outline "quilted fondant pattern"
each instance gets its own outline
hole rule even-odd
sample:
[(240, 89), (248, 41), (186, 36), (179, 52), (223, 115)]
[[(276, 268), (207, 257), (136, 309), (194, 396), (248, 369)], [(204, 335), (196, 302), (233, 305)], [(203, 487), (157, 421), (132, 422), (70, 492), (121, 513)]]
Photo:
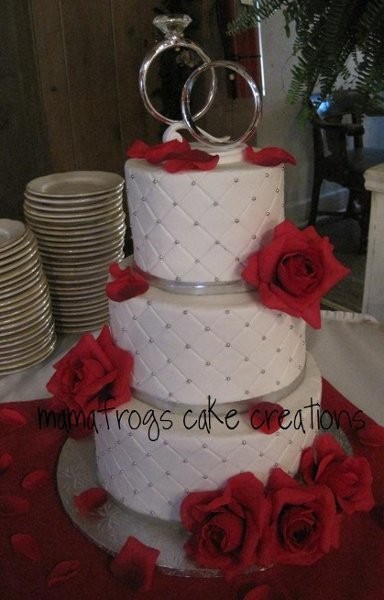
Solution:
[(127, 193), (136, 264), (144, 271), (165, 279), (192, 282), (232, 281), (240, 278), (241, 270), (248, 255), (258, 249), (278, 223), (284, 219), (283, 167), (259, 167), (245, 163), (219, 166), (214, 172), (186, 172), (175, 175), (141, 161), (131, 160), (126, 163)]
[[(149, 420), (144, 425), (144, 415), (148, 413), (148, 407), (135, 399), (119, 409), (132, 411), (131, 428), (128, 418), (122, 417), (118, 425), (112, 413), (107, 427), (104, 418), (99, 415), (97, 423), (99, 431), (96, 435), (96, 456), (101, 484), (120, 502), (139, 512), (165, 519), (178, 520), (180, 504), (186, 493), (195, 490), (217, 489), (231, 476), (242, 471), (251, 471), (265, 483), (271, 468), (278, 466), (293, 474), (297, 471), (301, 449), (312, 444), (314, 438), (316, 419), (311, 424), (311, 413), (305, 408), (312, 398), (313, 404), (319, 401), (321, 388), (320, 375), (313, 360), (309, 357), (305, 378), (299, 388), (282, 402), (283, 406), (290, 410), (293, 418), (301, 410), (305, 432), (292, 419), (292, 424), (272, 435), (266, 435), (253, 430), (244, 416), (239, 415), (239, 426), (231, 431), (221, 424), (216, 424), (211, 434), (195, 429), (188, 431), (184, 425), (181, 416), (172, 415), (172, 425), (167, 431), (161, 431), (158, 441), (150, 441), (148, 434)], [(153, 411), (160, 425), (161, 411)], [(192, 425), (192, 419), (186, 423)]]
[(133, 387), (163, 405), (168, 402), (185, 406), (205, 405), (209, 396), (217, 399), (217, 404), (222, 405), (250, 399), (281, 390), (299, 377), (305, 363), (305, 351), (304, 324), (302, 320), (267, 309), (260, 304), (256, 293), (242, 293), (200, 297), (172, 294), (151, 287), (145, 294), (121, 303), (110, 302), (110, 321), (113, 337), (118, 345), (134, 354)]

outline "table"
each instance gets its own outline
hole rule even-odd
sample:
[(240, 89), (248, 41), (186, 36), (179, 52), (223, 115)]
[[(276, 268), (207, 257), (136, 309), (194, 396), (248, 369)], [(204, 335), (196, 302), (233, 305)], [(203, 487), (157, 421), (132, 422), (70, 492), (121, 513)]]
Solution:
[[(77, 531), (62, 508), (55, 488), (56, 466), (65, 437), (65, 432), (48, 429), (39, 432), (32, 416), (48, 396), (44, 386), (52, 371), (52, 365), (76, 340), (78, 336), (60, 336), (55, 353), (41, 364), (22, 372), (4, 377), (0, 382), (1, 402), (15, 402), (12, 406), (26, 417), (28, 425), (12, 431), (0, 424), (0, 455), (6, 451), (13, 455), (14, 461), (8, 471), (0, 475), (0, 495), (22, 490), (30, 505), (28, 513), (5, 518), (0, 512), (0, 575), (2, 600), (79, 600), (85, 598), (104, 599), (176, 600), (181, 597), (185, 600), (244, 600), (250, 590), (263, 584), (268, 586), (268, 600), (363, 600), (383, 600), (384, 582), (384, 448), (356, 447), (359, 454), (367, 456), (375, 474), (375, 495), (378, 505), (373, 513), (355, 513), (342, 528), (340, 549), (331, 553), (310, 567), (282, 566), (270, 568), (266, 572), (243, 575), (229, 584), (221, 578), (202, 579), (174, 577), (156, 571), (152, 590), (144, 594), (134, 594), (109, 572), (110, 556), (87, 540), (83, 533)], [(373, 419), (384, 425), (383, 383), (384, 347), (384, 325), (365, 315), (323, 312), (323, 328), (319, 331), (308, 330), (308, 346), (327, 380)], [(39, 543), (41, 554), (39, 561), (32, 561), (11, 551), (10, 541), (12, 534), (30, 534)], [(22, 488), (26, 475), (35, 470), (46, 472), (48, 479), (43, 486), (32, 489)], [(57, 564), (64, 565), (65, 577), (49, 587), (49, 576)], [(344, 402), (343, 397), (327, 383), (327, 402)], [(261, 600), (262, 596), (254, 596), (253, 600)]]

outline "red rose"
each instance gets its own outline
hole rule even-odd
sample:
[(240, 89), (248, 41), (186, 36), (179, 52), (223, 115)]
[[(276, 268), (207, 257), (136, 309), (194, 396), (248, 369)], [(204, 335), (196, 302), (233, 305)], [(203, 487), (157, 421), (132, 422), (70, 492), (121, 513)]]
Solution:
[(230, 478), (223, 489), (215, 491), (197, 492), (190, 493), (184, 500), (181, 507), (181, 517), (184, 527), (193, 534), (185, 546), (186, 553), (201, 566), (209, 568), (221, 569), (225, 574), (229, 578), (253, 565), (263, 563), (263, 533), (265, 525), (268, 521), (270, 506), (264, 494), (264, 488), (260, 481), (251, 473), (243, 473)]
[(326, 486), (315, 485), (306, 487), (302, 486), (295, 480), (279, 468), (272, 471), (267, 485), (268, 495), (272, 504), (271, 520), (269, 526), (270, 557), (273, 563), (304, 565), (310, 565), (319, 559), (333, 547), (338, 546), (340, 520), (337, 514), (334, 498), (330, 489)]
[(373, 479), (369, 463), (364, 457), (358, 457), (348, 456), (330, 433), (318, 436), (313, 446), (304, 450), (301, 457), (300, 472), (305, 482), (309, 484), (317, 484), (326, 485), (333, 491), (338, 508), (350, 515), (356, 511), (369, 511), (375, 506), (371, 488)]
[(275, 228), (272, 241), (258, 252), (249, 257), (245, 268), (242, 273), (242, 277), (249, 283), (259, 289), (260, 297), (263, 304), (272, 309), (280, 310), (296, 317), (303, 317), (313, 328), (319, 328), (321, 324), (320, 309), (320, 301), (330, 288), (349, 273), (349, 269), (343, 266), (333, 255), (333, 247), (328, 238), (319, 236), (312, 226), (300, 231), (293, 223), (286, 220)]
[(62, 408), (66, 407), (75, 413), (81, 411), (86, 417), (95, 411), (106, 407), (110, 409), (128, 401), (131, 395), (130, 386), (133, 359), (130, 353), (119, 348), (113, 342), (109, 328), (105, 326), (96, 340), (90, 333), (83, 334), (78, 343), (63, 357), (54, 366), (55, 372), (47, 384), (47, 389), (53, 396), (53, 403)]

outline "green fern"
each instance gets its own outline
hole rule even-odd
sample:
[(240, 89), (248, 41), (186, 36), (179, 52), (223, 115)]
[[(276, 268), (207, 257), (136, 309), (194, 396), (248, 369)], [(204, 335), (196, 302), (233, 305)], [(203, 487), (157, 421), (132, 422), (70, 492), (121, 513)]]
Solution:
[(233, 34), (253, 26), (272, 15), (277, 11), (281, 11), (285, 20), (285, 29), (287, 36), (295, 33), (293, 52), (297, 60), (292, 69), (292, 80), (288, 95), (288, 101), (292, 103), (301, 100), (303, 107), (307, 105), (309, 94), (319, 90), (323, 98), (334, 91), (339, 78), (351, 87), (355, 88), (362, 100), (377, 100), (384, 89), (384, 0), (254, 0), (254, 5), (244, 7), (237, 20), (230, 24), (228, 33)]

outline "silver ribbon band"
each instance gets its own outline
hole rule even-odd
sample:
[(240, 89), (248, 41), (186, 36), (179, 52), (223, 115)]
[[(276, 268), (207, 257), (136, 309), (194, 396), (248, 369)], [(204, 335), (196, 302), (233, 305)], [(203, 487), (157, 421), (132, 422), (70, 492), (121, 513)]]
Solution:
[[(304, 378), (305, 372), (305, 367), (299, 375), (287, 386), (273, 392), (249, 399), (243, 399), (235, 402), (225, 403), (219, 403), (219, 398), (214, 405), (215, 397), (211, 395), (211, 407), (214, 403), (213, 412), (220, 416), (227, 414), (231, 410), (236, 410), (238, 414), (246, 412), (251, 406), (259, 402), (265, 402), (278, 403), (296, 390)], [(138, 400), (146, 404), (162, 411), (168, 410), (173, 414), (184, 414), (188, 411), (192, 411), (192, 414), (196, 415), (200, 414), (202, 410), (207, 410), (209, 402), (208, 396), (206, 405), (191, 405), (181, 404), (171, 400), (154, 396), (146, 392), (133, 387), (132, 392), (133, 396)]]
[(172, 293), (191, 295), (217, 295), (239, 293), (249, 291), (254, 291), (256, 289), (242, 280), (211, 282), (189, 282), (170, 280), (156, 276), (140, 269), (135, 263), (132, 264), (133, 269), (147, 280), (150, 285), (156, 288)]

